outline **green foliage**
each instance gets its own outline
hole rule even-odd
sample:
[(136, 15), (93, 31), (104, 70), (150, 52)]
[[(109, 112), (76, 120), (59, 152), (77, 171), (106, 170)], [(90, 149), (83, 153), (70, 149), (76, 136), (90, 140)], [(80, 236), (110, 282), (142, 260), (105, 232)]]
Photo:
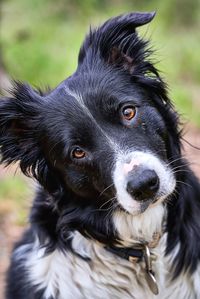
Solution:
[(27, 209), (30, 203), (30, 199), (31, 195), (29, 190), (28, 185), (21, 176), (6, 176), (6, 177), (0, 180), (0, 220), (8, 214), (11, 213), (13, 214), (14, 222), (18, 224), (19, 225), (24, 225), (27, 220)]
[[(200, 23), (200, 0), (166, 0), (162, 1), (154, 0), (128, 0), (124, 1), (120, 0), (88, 0), (84, 1), (78, 0), (73, 1), (67, 0), (5, 0), (2, 5), (1, 46), (3, 50), (3, 57), (9, 74), (14, 78), (29, 82), (35, 86), (44, 87), (44, 84), (54, 87), (76, 70), (78, 50), (90, 24), (98, 25), (103, 21), (109, 17), (129, 11), (140, 10), (157, 10), (157, 15), (155, 19), (151, 24), (140, 29), (142, 35), (147, 38), (151, 37), (153, 46), (157, 51), (155, 56), (157, 61), (161, 61), (157, 65), (163, 72), (163, 76), (166, 77), (172, 92), (172, 96), (175, 103), (180, 110), (189, 115), (198, 123), (200, 116), (198, 99), (193, 103), (192, 99), (193, 89), (198, 90), (200, 79), (200, 66), (199, 61), (200, 45), (199, 41), (200, 37), (199, 27)], [(188, 104), (184, 105), (186, 97)]]
[(25, 183), (20, 177), (16, 176), (15, 177), (13, 176), (11, 180), (10, 177), (5, 178), (0, 180), (0, 202), (2, 202), (5, 200), (5, 196), (7, 200), (14, 200), (14, 199), (19, 203), (24, 200), (23, 199), (27, 194), (27, 189)]

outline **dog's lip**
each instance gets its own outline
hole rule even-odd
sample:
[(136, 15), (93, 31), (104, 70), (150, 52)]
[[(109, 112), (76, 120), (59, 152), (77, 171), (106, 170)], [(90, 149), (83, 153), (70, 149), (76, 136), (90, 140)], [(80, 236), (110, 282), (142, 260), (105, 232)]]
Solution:
[(147, 209), (152, 207), (156, 205), (156, 204), (159, 200), (159, 198), (155, 198), (153, 199), (148, 199), (147, 201), (143, 202), (141, 202), (140, 207), (140, 212), (141, 214), (145, 212)]
[(151, 208), (151, 206), (156, 204), (157, 200), (158, 202), (160, 198), (158, 197), (154, 197), (156, 198), (151, 199), (153, 198), (148, 199), (145, 201), (141, 201), (139, 204), (139, 208), (137, 210), (133, 210), (132, 212), (130, 211), (134, 208), (131, 206), (127, 206), (125, 207), (120, 204), (119, 204), (118, 208), (123, 211), (130, 214), (138, 214), (136, 215), (144, 213), (148, 208)]
[(133, 207), (129, 205), (125, 206), (123, 206), (120, 202), (117, 208), (120, 210), (129, 214), (132, 214), (137, 215), (142, 213), (150, 206), (152, 201), (150, 200), (145, 201), (147, 202), (141, 202), (139, 205), (138, 209), (133, 209)]
[(148, 199), (148, 200), (141, 202), (140, 207), (140, 212), (143, 213), (146, 211), (153, 202), (152, 199)]

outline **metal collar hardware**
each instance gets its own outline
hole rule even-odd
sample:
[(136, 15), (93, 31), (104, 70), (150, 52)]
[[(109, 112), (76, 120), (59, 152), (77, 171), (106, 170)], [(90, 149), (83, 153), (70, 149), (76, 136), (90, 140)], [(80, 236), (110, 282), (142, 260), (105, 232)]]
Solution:
[[(120, 257), (127, 260), (132, 263), (135, 264), (140, 262), (143, 261), (145, 262), (145, 270), (144, 268), (145, 276), (146, 280), (149, 287), (153, 294), (158, 295), (159, 291), (157, 282), (156, 280), (154, 271), (152, 269), (152, 261), (155, 261), (157, 257), (149, 251), (151, 250), (149, 249), (155, 248), (158, 244), (160, 240), (161, 236), (161, 233), (154, 233), (152, 237), (152, 241), (148, 243), (144, 241), (141, 240), (140, 242), (130, 247), (105, 246), (104, 248), (113, 254), (115, 254)], [(85, 232), (90, 239), (91, 237), (87, 231)]]
[(148, 285), (150, 289), (153, 293), (153, 294), (157, 295), (159, 293), (158, 286), (155, 276), (155, 275), (152, 269), (152, 256), (150, 252), (149, 247), (146, 245), (144, 245), (144, 252), (145, 268), (145, 277)]
[(134, 264), (138, 263), (143, 260), (145, 263), (145, 268), (144, 270), (145, 274), (145, 278), (149, 287), (153, 294), (157, 295), (159, 292), (158, 285), (156, 279), (155, 274), (152, 268), (152, 261), (155, 261), (157, 257), (149, 251), (151, 250), (149, 249), (155, 248), (158, 244), (162, 234), (156, 233), (153, 236), (152, 241), (148, 243), (141, 242), (140, 244), (136, 244), (136, 245), (130, 248), (131, 247), (106, 247), (107, 250), (121, 257), (126, 259), (130, 262)]

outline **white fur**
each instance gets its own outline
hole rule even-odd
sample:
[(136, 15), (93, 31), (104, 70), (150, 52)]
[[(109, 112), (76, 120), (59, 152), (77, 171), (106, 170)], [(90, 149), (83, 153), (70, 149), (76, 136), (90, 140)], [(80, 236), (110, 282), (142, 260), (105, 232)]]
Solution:
[(152, 237), (155, 232), (162, 233), (162, 229), (164, 224), (165, 207), (161, 204), (154, 206), (152, 206), (143, 213), (135, 216), (130, 215), (130, 214), (118, 211), (114, 213), (114, 224), (118, 233), (119, 234), (124, 246), (130, 246), (136, 243), (145, 241), (150, 242), (152, 241)]
[[(73, 249), (78, 251), (78, 253), (83, 252), (86, 247), (86, 256), (90, 255), (92, 262), (85, 261), (69, 252), (65, 254), (58, 250), (57, 250), (46, 256), (40, 257), (43, 250), (36, 245), (27, 258), (26, 265), (29, 274), (28, 275), (30, 283), (34, 285), (38, 290), (45, 289), (43, 297), (47, 299), (51, 296), (57, 299), (73, 299), (71, 298), (81, 299), (85, 298), (89, 299), (114, 298), (118, 299), (145, 298), (153, 299), (154, 297), (148, 287), (144, 277), (144, 273), (141, 269), (141, 265), (138, 264), (134, 266), (130, 263), (108, 252), (101, 244), (87, 240), (77, 232), (74, 235), (74, 239), (73, 246), (79, 245)], [(160, 268), (160, 260), (153, 266)]]
[(200, 298), (200, 263), (197, 268), (197, 269), (192, 276), (192, 280), (194, 289), (195, 290), (196, 298)]
[[(72, 235), (73, 240), (72, 245), (74, 251), (83, 256), (91, 259), (90, 261), (82, 259), (73, 253), (68, 251), (64, 253), (57, 249), (48, 255), (45, 255), (45, 249), (41, 248), (38, 239), (36, 238), (34, 245), (23, 245), (16, 250), (14, 256), (15, 259), (23, 259), (23, 263), (27, 269), (27, 274), (30, 284), (34, 285), (36, 289), (40, 290), (44, 289), (44, 293), (42, 298), (47, 299), (51, 297), (57, 299), (125, 299), (141, 299), (145, 298), (152, 299), (195, 299), (199, 298), (200, 290), (199, 284), (200, 278), (200, 265), (194, 274), (182, 273), (175, 281), (171, 281), (172, 275), (171, 267), (178, 250), (177, 246), (170, 256), (165, 257), (164, 253), (165, 251), (167, 234), (165, 233), (159, 242), (158, 246), (150, 251), (157, 256), (157, 260), (153, 262), (153, 267), (159, 287), (160, 292), (158, 296), (153, 295), (148, 286), (144, 276), (144, 262), (133, 264), (107, 251), (102, 244), (92, 240), (88, 240), (79, 233), (75, 231)], [(165, 211), (161, 204), (148, 210), (143, 214), (139, 216), (133, 216), (121, 213), (114, 215), (114, 222), (118, 231), (124, 239), (124, 241), (128, 243), (132, 237), (142, 239), (150, 240), (154, 232), (161, 230), (162, 225), (162, 221)]]
[(118, 155), (115, 168), (113, 174), (113, 179), (117, 194), (117, 199), (121, 206), (131, 214), (136, 215), (141, 213), (140, 207), (140, 203), (133, 198), (126, 190), (127, 184), (127, 174), (126, 176), (127, 161), (131, 161), (128, 163), (134, 167), (134, 162), (156, 172), (159, 178), (160, 183), (159, 185), (159, 189), (157, 193), (157, 198), (159, 199), (156, 204), (158, 204), (170, 195), (174, 190), (176, 182), (173, 174), (169, 167), (152, 153), (140, 151), (134, 151), (127, 153), (122, 155), (122, 154)]

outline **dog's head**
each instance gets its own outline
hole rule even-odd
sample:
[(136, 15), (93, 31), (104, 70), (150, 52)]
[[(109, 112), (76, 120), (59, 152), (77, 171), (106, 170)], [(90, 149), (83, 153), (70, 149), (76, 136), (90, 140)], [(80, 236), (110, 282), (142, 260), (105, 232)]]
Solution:
[(174, 190), (176, 182), (172, 169), (174, 161), (178, 158), (180, 153), (179, 136), (177, 129), (177, 117), (166, 94), (166, 88), (156, 69), (151, 62), (149, 56), (151, 52), (147, 42), (138, 37), (136, 27), (143, 25), (151, 21), (154, 17), (154, 13), (129, 13), (109, 20), (96, 30), (91, 31), (85, 40), (80, 51), (78, 67), (75, 73), (52, 91), (43, 95), (24, 84), (17, 84), (13, 93), (13, 98), (2, 99), (0, 103), (0, 138), (2, 161), (8, 164), (19, 161), (22, 170), (25, 174), (34, 176), (54, 198), (59, 194), (59, 202), (61, 211), (73, 222), (74, 227), (77, 222), (85, 223), (87, 227), (101, 223), (97, 230), (103, 230), (105, 219), (112, 218), (112, 213), (119, 210), (123, 211), (132, 215), (137, 215), (164, 202)]

